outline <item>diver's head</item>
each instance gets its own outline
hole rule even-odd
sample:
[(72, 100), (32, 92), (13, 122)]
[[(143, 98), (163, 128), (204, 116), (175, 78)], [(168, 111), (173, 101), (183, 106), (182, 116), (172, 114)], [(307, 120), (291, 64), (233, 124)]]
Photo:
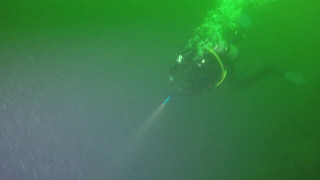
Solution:
[(194, 51), (187, 51), (187, 52), (179, 55), (174, 65), (173, 65), (169, 74), (169, 84), (170, 82), (169, 89), (170, 93), (182, 95), (189, 95), (194, 94), (203, 90), (211, 88), (220, 78), (221, 72), (221, 67), (220, 69), (219, 64), (215, 59), (215, 57), (208, 50), (202, 57), (198, 57)]
[(246, 38), (246, 35), (252, 24), (252, 22), (250, 16), (246, 15), (247, 14), (242, 14), (239, 18), (236, 23), (237, 24), (237, 28), (233, 28), (225, 30), (224, 34), (225, 40), (231, 44), (233, 44), (237, 45), (241, 42)]

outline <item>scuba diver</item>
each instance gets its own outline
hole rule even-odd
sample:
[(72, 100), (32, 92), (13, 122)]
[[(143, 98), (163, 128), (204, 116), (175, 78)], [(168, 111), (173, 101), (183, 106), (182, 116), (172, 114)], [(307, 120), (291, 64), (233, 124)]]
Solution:
[(206, 46), (200, 56), (198, 55), (196, 49), (186, 48), (178, 57), (176, 61), (171, 68), (169, 74), (169, 93), (177, 95), (192, 95), (200, 92), (206, 89), (213, 89), (219, 86), (227, 79), (234, 86), (238, 88), (241, 87), (246, 87), (272, 74), (282, 74), (278, 69), (273, 66), (267, 66), (262, 70), (257, 72), (253, 75), (244, 79), (237, 78), (235, 71), (237, 70), (234, 67), (236, 59), (239, 59), (238, 54), (238, 48), (236, 45), (245, 38), (245, 29), (238, 29), (234, 31), (228, 31), (226, 34), (228, 38), (220, 40), (212, 46)]
[(277, 67), (270, 65), (265, 66), (265, 68), (248, 77), (241, 79), (237, 77), (236, 73), (235, 62), (239, 60), (237, 44), (245, 38), (245, 29), (239, 29), (233, 32), (231, 31), (226, 33), (228, 38), (224, 38), (227, 40), (220, 40), (212, 46), (205, 46), (201, 55), (197, 55), (197, 49), (193, 48), (186, 48), (178, 57), (176, 61), (171, 68), (169, 72), (169, 93), (173, 95), (192, 95), (207, 89), (213, 89), (219, 86), (227, 79), (232, 86), (239, 88), (246, 87), (251, 85), (270, 75), (276, 75), (281, 76), (293, 83), (298, 84), (304, 84), (305, 82), (303, 77), (293, 72), (282, 72)]
[(209, 11), (207, 16), (202, 24), (196, 29), (196, 33), (188, 42), (186, 46), (173, 65), (169, 73), (169, 90), (170, 94), (190, 95), (208, 89), (220, 86), (224, 81), (230, 69), (232, 69), (232, 61), (238, 57), (238, 49), (236, 45), (245, 38), (245, 32), (251, 24), (251, 20), (250, 17), (243, 14), (241, 9), (246, 5), (244, 1), (238, 1), (218, 0), (215, 9)]
[(170, 93), (174, 94), (185, 95), (191, 95), (197, 93), (206, 89), (212, 89), (221, 85), (224, 81), (228, 73), (228, 69), (233, 69), (232, 62), (237, 58), (238, 54), (238, 49), (236, 45), (238, 43), (243, 39), (244, 39), (245, 35), (243, 30), (239, 30), (227, 33), (229, 38), (225, 40), (223, 39), (220, 40), (213, 45), (205, 47), (202, 54), (200, 55), (197, 54), (197, 50), (193, 48), (187, 48), (180, 54), (170, 70), (169, 75), (169, 89)]
[(215, 8), (209, 12), (203, 23), (196, 30), (195, 34), (188, 42), (181, 54), (179, 54), (169, 73), (169, 94), (188, 95), (192, 95), (207, 89), (212, 89), (221, 85), (226, 79), (234, 85), (238, 87), (244, 87), (252, 84), (272, 74), (277, 74), (292, 82), (301, 84), (305, 82), (303, 78), (295, 73), (286, 72), (282, 72), (276, 67), (271, 65), (266, 67), (262, 71), (256, 72), (253, 76), (242, 79), (238, 78), (235, 74), (235, 59), (239, 59), (237, 47), (242, 40), (245, 39), (245, 33), (251, 25), (251, 18), (242, 11), (249, 5), (258, 5), (262, 6), (275, 0), (245, 0), (241, 1), (225, 0), (217, 0)]

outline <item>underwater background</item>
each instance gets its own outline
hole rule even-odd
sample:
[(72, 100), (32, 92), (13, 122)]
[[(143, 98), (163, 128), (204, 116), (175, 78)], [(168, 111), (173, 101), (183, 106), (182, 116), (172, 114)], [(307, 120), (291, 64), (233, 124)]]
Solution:
[(162, 179), (217, 179), (228, 180), (287, 179), (319, 179), (320, 159), (319, 85), (320, 1), (281, 0), (259, 7), (250, 7), (242, 9), (251, 25), (239, 47), (241, 58), (237, 64), (237, 77), (247, 77), (268, 66), (276, 67), (287, 75), (271, 75), (250, 86), (236, 88), (226, 82), (212, 91), (205, 91), (193, 96), (173, 98), (149, 129), (135, 145), (127, 146), (130, 139), (150, 115), (168, 96), (165, 90), (169, 69), (190, 38), (194, 35), (194, 31), (204, 20), (209, 10), (215, 7), (215, 0), (188, 1), (176, 0), (172, 1), (136, 0), (111, 1), (93, 0), (66, 1), (62, 0), (50, 1), (35, 1), (1, 0), (0, 5), (0, 180), (107, 179)]

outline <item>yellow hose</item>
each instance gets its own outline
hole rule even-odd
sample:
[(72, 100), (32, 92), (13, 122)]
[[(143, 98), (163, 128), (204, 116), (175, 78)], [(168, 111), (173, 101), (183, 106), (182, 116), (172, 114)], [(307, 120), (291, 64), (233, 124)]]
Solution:
[(222, 72), (220, 81), (214, 86), (217, 87), (224, 81), (224, 80), (226, 76), (227, 72), (225, 69), (223, 64), (220, 58), (216, 52), (212, 49), (208, 48), (208, 51), (212, 53), (216, 58), (220, 66)]

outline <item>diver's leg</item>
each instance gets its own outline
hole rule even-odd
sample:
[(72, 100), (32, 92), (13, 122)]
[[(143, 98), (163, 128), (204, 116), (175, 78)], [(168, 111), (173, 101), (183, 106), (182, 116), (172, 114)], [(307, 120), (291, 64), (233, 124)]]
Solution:
[(248, 77), (244, 78), (239, 78), (237, 75), (236, 68), (235, 70), (234, 66), (230, 66), (232, 67), (229, 67), (228, 80), (231, 85), (236, 87), (241, 88), (253, 85), (254, 84), (271, 75), (281, 75), (282, 73), (275, 67), (271, 66), (267, 67), (260, 71), (259, 71), (252, 75)]

